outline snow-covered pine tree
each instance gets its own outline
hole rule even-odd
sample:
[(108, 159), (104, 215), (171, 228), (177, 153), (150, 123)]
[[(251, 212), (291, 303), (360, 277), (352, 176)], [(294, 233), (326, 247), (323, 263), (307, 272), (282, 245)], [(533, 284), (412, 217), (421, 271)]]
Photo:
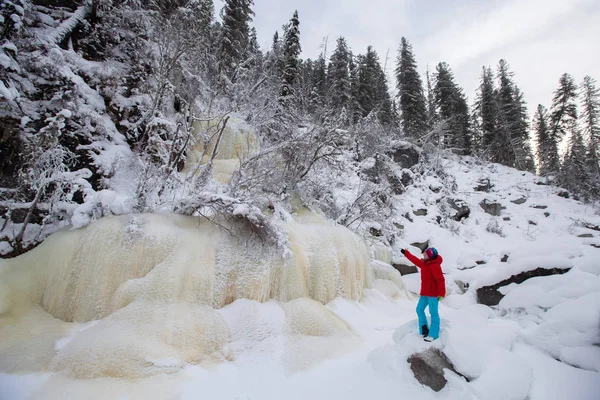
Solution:
[(515, 154), (516, 160), (515, 167), (521, 170), (531, 172), (535, 172), (535, 163), (529, 137), (530, 127), (526, 101), (523, 94), (515, 84), (515, 91), (513, 111), (513, 123), (511, 135), (511, 142), (515, 149)]
[(436, 109), (434, 91), (433, 92), (431, 81), (432, 81), (430, 72), (428, 67), (426, 73), (427, 97), (427, 126), (431, 128), (438, 122), (439, 117)]
[(351, 55), (345, 39), (341, 37), (337, 39), (337, 45), (330, 59), (327, 78), (330, 84), (329, 97), (329, 102), (331, 109), (334, 113), (338, 113), (344, 108), (348, 109), (350, 104), (351, 92), (351, 86), (349, 72), (349, 67)]
[(496, 92), (493, 73), (491, 67), (483, 67), (479, 86), (476, 97), (474, 114), (479, 128), (482, 141), (482, 145), (481, 154), (488, 155), (495, 152), (494, 145), (497, 140), (498, 106), (496, 100)]
[(585, 76), (580, 87), (581, 110), (580, 121), (584, 138), (588, 142), (587, 157), (587, 163), (590, 175), (591, 185), (591, 194), (596, 197), (600, 194), (600, 121), (600, 91), (596, 86), (596, 80), (590, 76)]
[(577, 130), (570, 135), (567, 151), (559, 174), (558, 183), (563, 187), (583, 197), (585, 201), (589, 200), (591, 196), (592, 188), (589, 171), (586, 165), (586, 148), (581, 133)]
[(359, 101), (360, 93), (359, 70), (358, 65), (355, 61), (353, 55), (351, 55), (349, 65), (350, 94), (350, 98), (349, 115), (351, 116), (351, 120), (353, 124), (359, 121), (363, 114), (363, 110), (362, 109)]
[(428, 120), (426, 104), (422, 81), (417, 69), (416, 61), (413, 53), (412, 46), (405, 37), (402, 37), (397, 59), (397, 63), (395, 72), (397, 83), (397, 96), (399, 104), (400, 117), (401, 125), (405, 134), (414, 137), (418, 137), (426, 132), (428, 128)]
[(25, 11), (29, 2), (25, 0), (4, 0), (0, 5), (0, 41), (9, 40), (23, 28), (23, 19), (25, 16)]
[(530, 148), (528, 143), (528, 134), (529, 128), (527, 118), (526, 104), (522, 94), (512, 78), (514, 74), (510, 71), (508, 63), (503, 59), (499, 61), (498, 70), (498, 87), (496, 97), (498, 116), (496, 140), (492, 145), (490, 153), (490, 160), (515, 168), (532, 171), (534, 167)]
[(263, 59), (263, 69), (269, 81), (269, 86), (272, 87), (275, 92), (278, 92), (282, 74), (283, 72), (283, 65), (282, 42), (278, 32), (276, 31), (273, 36), (271, 48), (265, 55)]
[(297, 10), (295, 11), (286, 30), (283, 46), (283, 71), (280, 94), (281, 100), (287, 108), (292, 101), (295, 91), (295, 87), (299, 81), (300, 71), (300, 55), (301, 51), (300, 40), (299, 19)]
[(358, 102), (361, 108), (364, 117), (375, 111), (380, 122), (385, 125), (390, 123), (392, 119), (391, 102), (389, 94), (385, 75), (379, 61), (379, 58), (372, 46), (368, 46), (366, 54), (358, 56)]
[(454, 76), (448, 64), (444, 62), (440, 62), (436, 67), (434, 91), (435, 102), (439, 113), (440, 119), (445, 122), (446, 126), (444, 137), (444, 146), (466, 155), (471, 154), (471, 143), (469, 130), (470, 126), (468, 105), (463, 90), (454, 82)]
[(577, 124), (577, 106), (576, 102), (577, 96), (577, 87), (572, 76), (566, 73), (559, 78), (559, 87), (555, 90), (550, 111), (550, 130), (556, 142), (559, 143), (567, 136), (575, 132)]
[(252, 8), (253, 4), (253, 0), (225, 0), (225, 4), (222, 10), (222, 32), (218, 59), (220, 79), (225, 82), (235, 80), (235, 75), (237, 70), (245, 60), (246, 52), (245, 50), (248, 44), (250, 36), (250, 23), (254, 14)]
[(314, 63), (312, 59), (308, 58), (301, 63), (301, 68), (300, 81), (302, 89), (303, 99), (303, 105), (305, 112), (310, 113), (312, 97), (312, 78), (314, 71)]
[(537, 150), (537, 157), (539, 166), (538, 171), (541, 176), (546, 176), (554, 174), (559, 170), (559, 160), (557, 144), (554, 137), (551, 133), (548, 121), (548, 113), (546, 108), (540, 104), (537, 108), (533, 122), (533, 127), (538, 147)]
[(394, 119), (395, 114), (394, 114), (393, 110), (391, 97), (389, 91), (387, 80), (387, 76), (384, 70), (380, 67), (377, 74), (377, 81), (378, 95), (381, 100), (380, 101), (378, 116), (380, 123), (385, 127), (392, 127), (399, 122)]
[(327, 75), (325, 58), (323, 53), (321, 53), (313, 65), (313, 71), (310, 83), (311, 87), (310, 98), (310, 104), (309, 109), (313, 115), (322, 114), (327, 92)]

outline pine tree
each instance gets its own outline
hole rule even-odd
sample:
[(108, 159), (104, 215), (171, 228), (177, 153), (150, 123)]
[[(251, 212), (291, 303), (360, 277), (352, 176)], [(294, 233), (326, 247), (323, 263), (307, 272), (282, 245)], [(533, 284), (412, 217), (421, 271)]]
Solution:
[(559, 168), (559, 160), (557, 144), (554, 137), (551, 133), (548, 123), (548, 114), (546, 108), (540, 104), (537, 109), (536, 113), (534, 117), (533, 127), (538, 146), (537, 156), (539, 164), (539, 174), (542, 176), (547, 176), (556, 173)]
[(498, 88), (496, 96), (496, 101), (498, 114), (496, 139), (493, 143), (489, 154), (492, 161), (523, 170), (533, 170), (533, 159), (530, 151), (528, 134), (529, 128), (527, 117), (526, 104), (522, 94), (513, 79), (513, 74), (509, 69), (508, 63), (504, 60), (500, 60), (498, 67)]
[(488, 67), (483, 67), (480, 83), (477, 94), (475, 105), (475, 116), (481, 132), (483, 151), (484, 154), (488, 154), (493, 151), (492, 147), (497, 139), (498, 109), (496, 99), (496, 91), (493, 79), (494, 79), (492, 70)]
[(535, 163), (529, 139), (529, 132), (530, 128), (528, 120), (528, 114), (526, 102), (522, 93), (519, 88), (515, 86), (514, 109), (513, 125), (511, 135), (511, 140), (515, 149), (516, 162), (515, 167), (524, 171), (535, 172)]
[(558, 144), (566, 136), (574, 133), (577, 125), (577, 106), (576, 104), (577, 90), (573, 77), (566, 73), (559, 78), (559, 86), (554, 93), (553, 101), (550, 114), (550, 125), (551, 133)]
[(301, 52), (299, 24), (300, 24), (297, 11), (295, 11), (289, 25), (286, 30), (283, 48), (283, 61), (284, 65), (280, 95), (283, 99), (293, 96), (296, 84), (298, 83), (300, 74), (300, 60), (299, 56)]
[(10, 40), (12, 36), (18, 33), (23, 27), (23, 22), (26, 6), (26, 0), (4, 0), (0, 5), (0, 41), (5, 39)]
[(265, 61), (265, 69), (269, 71), (272, 79), (278, 83), (280, 80), (283, 73), (283, 49), (282, 42), (277, 31), (274, 33), (273, 40), (271, 50), (267, 53)]
[(246, 46), (244, 59), (254, 59), (251, 65), (254, 66), (260, 64), (260, 58), (262, 55), (258, 41), (256, 28), (252, 26), (248, 40), (248, 45)]
[(392, 119), (391, 102), (389, 95), (386, 78), (382, 68), (381, 67), (377, 53), (373, 50), (372, 46), (368, 46), (366, 54), (358, 56), (358, 101), (364, 117), (375, 111), (381, 124), (386, 124), (390, 123)]
[(309, 100), (309, 111), (315, 115), (321, 114), (325, 103), (327, 88), (327, 76), (326, 65), (323, 53), (321, 53), (317, 59), (313, 63), (312, 73), (309, 82), (310, 89)]
[(351, 54), (349, 66), (350, 76), (349, 75), (350, 83), (350, 92), (351, 96), (350, 101), (350, 112), (352, 123), (357, 123), (363, 115), (363, 111), (359, 102), (360, 92), (359, 69), (357, 64), (354, 60), (354, 58)]
[(435, 102), (435, 98), (431, 83), (431, 77), (429, 71), (429, 67), (426, 72), (427, 94), (427, 126), (432, 128), (439, 119), (436, 108)]
[(592, 191), (590, 176), (586, 164), (586, 150), (581, 133), (576, 130), (570, 137), (567, 152), (561, 170), (559, 177), (559, 183), (565, 188), (582, 196), (586, 200), (588, 200)]
[(251, 8), (253, 4), (253, 0), (225, 0), (225, 5), (222, 11), (222, 34), (219, 53), (219, 73), (226, 76), (230, 80), (234, 80), (236, 71), (245, 60), (246, 52), (250, 36), (250, 29), (249, 24), (252, 20), (254, 13)]
[(599, 169), (600, 156), (600, 91), (596, 86), (596, 80), (589, 76), (586, 76), (581, 84), (580, 89), (581, 103), (582, 109), (580, 117), (580, 121), (582, 128), (582, 133), (588, 142), (587, 163), (590, 173), (590, 177), (594, 182), (593, 186), (595, 189), (593, 195), (598, 196), (598, 183), (600, 183), (600, 167)]
[(350, 101), (351, 93), (349, 69), (351, 54), (344, 38), (340, 37), (337, 41), (337, 45), (331, 57), (329, 67), (327, 78), (330, 83), (329, 98), (330, 96), (330, 104), (333, 111), (338, 112), (343, 108), (348, 108)]
[(176, 17), (181, 19), (180, 24), (185, 25), (182, 29), (189, 29), (195, 31), (196, 40), (202, 41), (195, 45), (204, 47), (208, 46), (208, 42), (211, 32), (211, 26), (214, 20), (214, 5), (213, 0), (188, 0), (181, 11)]
[(406, 38), (402, 37), (397, 60), (396, 74), (397, 86), (401, 123), (405, 134), (416, 137), (425, 133), (428, 128), (426, 102), (421, 79), (417, 69), (417, 66), (411, 45)]
[(435, 76), (434, 96), (436, 105), (440, 117), (447, 125), (444, 136), (444, 146), (448, 148), (453, 148), (465, 155), (471, 154), (471, 142), (469, 130), (469, 114), (468, 107), (463, 90), (455, 83), (453, 74), (447, 63), (444, 62), (437, 64)]

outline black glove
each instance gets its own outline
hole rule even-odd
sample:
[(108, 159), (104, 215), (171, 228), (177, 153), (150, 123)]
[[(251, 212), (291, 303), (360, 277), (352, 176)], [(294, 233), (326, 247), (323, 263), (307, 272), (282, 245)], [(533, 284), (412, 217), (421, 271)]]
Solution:
[(405, 249), (401, 249), (401, 253), (404, 254), (405, 254), (406, 249), (405, 251)]

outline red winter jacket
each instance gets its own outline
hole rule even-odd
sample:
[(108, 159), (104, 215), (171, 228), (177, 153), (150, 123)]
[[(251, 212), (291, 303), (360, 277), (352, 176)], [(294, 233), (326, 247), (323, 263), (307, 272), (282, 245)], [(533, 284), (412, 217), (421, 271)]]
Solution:
[(421, 288), (420, 295), (431, 297), (438, 297), (440, 296), (445, 297), (446, 293), (445, 279), (441, 269), (441, 265), (443, 260), (441, 256), (438, 255), (435, 259), (425, 261), (413, 255), (406, 249), (404, 255), (414, 264), (421, 269)]

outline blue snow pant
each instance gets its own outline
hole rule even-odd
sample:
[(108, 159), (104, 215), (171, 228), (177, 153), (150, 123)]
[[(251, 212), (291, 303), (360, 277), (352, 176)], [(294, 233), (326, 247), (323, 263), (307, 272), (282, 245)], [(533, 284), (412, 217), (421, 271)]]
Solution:
[(435, 339), (439, 338), (440, 323), (440, 319), (438, 311), (438, 298), (436, 297), (421, 296), (417, 305), (416, 310), (418, 316), (419, 328), (420, 333), (423, 334), (422, 330), (422, 326), (424, 325), (428, 326), (427, 319), (425, 314), (425, 310), (428, 305), (431, 316), (431, 326), (429, 329), (429, 336)]

